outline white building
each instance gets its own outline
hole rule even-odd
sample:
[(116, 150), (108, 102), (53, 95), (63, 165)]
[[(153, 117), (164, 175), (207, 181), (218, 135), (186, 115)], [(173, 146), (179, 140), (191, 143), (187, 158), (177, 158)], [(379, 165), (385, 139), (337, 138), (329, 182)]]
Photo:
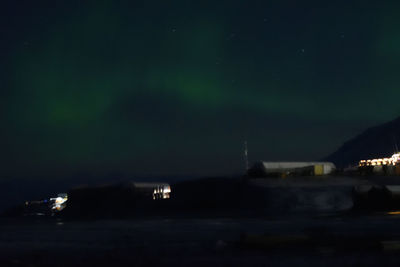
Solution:
[(267, 162), (261, 161), (254, 164), (252, 168), (249, 169), (248, 174), (251, 176), (274, 176), (297, 175), (327, 175), (332, 173), (337, 168), (334, 164), (330, 162)]

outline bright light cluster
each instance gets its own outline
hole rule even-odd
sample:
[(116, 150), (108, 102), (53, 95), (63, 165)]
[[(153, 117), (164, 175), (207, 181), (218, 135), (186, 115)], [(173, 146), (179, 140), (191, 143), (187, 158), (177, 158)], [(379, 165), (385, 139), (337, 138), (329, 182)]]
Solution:
[(55, 198), (50, 198), (51, 204), (51, 209), (55, 211), (60, 211), (65, 208), (67, 200), (68, 200), (68, 195), (64, 193), (60, 194), (57, 194), (59, 195)]
[(165, 185), (161, 186), (158, 186), (154, 189), (153, 194), (153, 200), (160, 199), (168, 199), (170, 198), (171, 188), (169, 185)]
[(392, 165), (396, 165), (400, 163), (400, 153), (394, 153), (391, 158), (384, 158), (376, 159), (362, 160), (358, 163), (360, 167), (365, 166), (375, 166)]

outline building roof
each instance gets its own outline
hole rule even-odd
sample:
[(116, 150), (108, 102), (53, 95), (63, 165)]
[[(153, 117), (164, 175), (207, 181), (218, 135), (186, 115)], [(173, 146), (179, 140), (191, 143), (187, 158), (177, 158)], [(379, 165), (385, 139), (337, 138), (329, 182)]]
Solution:
[(286, 169), (286, 168), (290, 169), (295, 168), (299, 168), (311, 166), (320, 165), (328, 166), (332, 168), (335, 168), (335, 165), (331, 162), (270, 162), (262, 161), (257, 164), (262, 164), (264, 168), (269, 169)]

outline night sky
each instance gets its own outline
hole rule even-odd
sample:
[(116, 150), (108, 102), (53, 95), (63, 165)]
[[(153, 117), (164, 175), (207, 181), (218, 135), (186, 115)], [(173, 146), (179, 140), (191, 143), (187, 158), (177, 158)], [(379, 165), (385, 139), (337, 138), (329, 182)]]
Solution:
[(101, 175), (117, 172), (132, 176), (183, 175), (212, 175), (237, 174), (244, 171), (243, 142), (248, 141), (250, 163), (259, 160), (318, 160), (336, 150), (343, 142), (371, 126), (391, 120), (399, 115), (400, 80), (400, 3), (385, 1), (208, 1), (56, 1), (10, 1), (0, 6), (0, 109), (1, 127), (0, 138), (1, 176), (62, 175), (86, 172)]

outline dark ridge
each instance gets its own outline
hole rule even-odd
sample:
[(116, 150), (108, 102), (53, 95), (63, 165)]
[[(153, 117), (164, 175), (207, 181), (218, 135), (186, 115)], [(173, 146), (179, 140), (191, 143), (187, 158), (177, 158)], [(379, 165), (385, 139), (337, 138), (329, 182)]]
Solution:
[(362, 133), (354, 138), (346, 142), (335, 152), (322, 160), (334, 162), (337, 166), (341, 168), (356, 164), (362, 159), (367, 159), (381, 157), (390, 157), (397, 150), (396, 145), (400, 140), (400, 117), (396, 118), (396, 119), (378, 126), (372, 127), (366, 130)]

